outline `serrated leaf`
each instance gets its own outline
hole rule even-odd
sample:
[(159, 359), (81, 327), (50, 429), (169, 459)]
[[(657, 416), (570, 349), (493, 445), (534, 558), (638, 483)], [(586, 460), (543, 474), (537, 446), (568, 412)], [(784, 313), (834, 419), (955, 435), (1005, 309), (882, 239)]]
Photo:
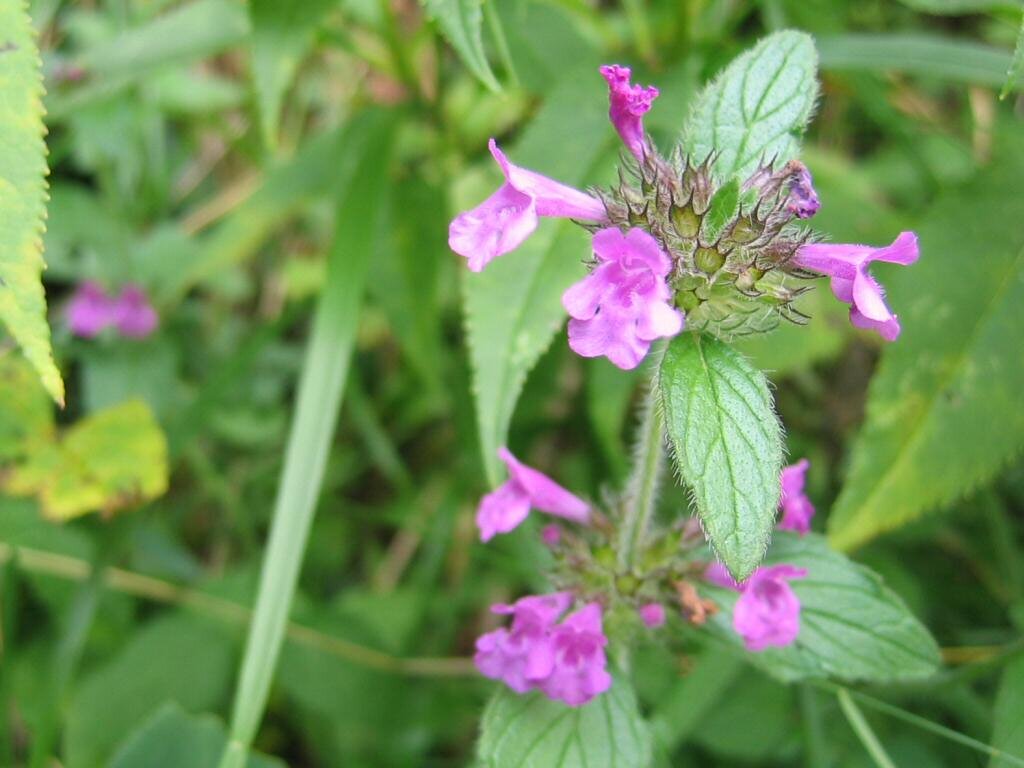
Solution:
[[(497, 484), (500, 479), (496, 451), (505, 441), (514, 408), (526, 376), (562, 326), (565, 316), (560, 296), (574, 282), (586, 275), (583, 261), (588, 255), (587, 234), (570, 223), (541, 222), (540, 227), (520, 248), (491, 262), (481, 273), (464, 273), (464, 290), (467, 332), (474, 373), (474, 388), (482, 454), (490, 483)], [(586, 177), (591, 166), (604, 157), (611, 140), (606, 127), (606, 103), (600, 91), (581, 89), (576, 78), (569, 76), (551, 95), (548, 103), (509, 156), (515, 162), (569, 184), (579, 185)]]
[(1022, 74), (1024, 74), (1024, 14), (1022, 14), (1021, 25), (1015, 46), (1012, 60), (1006, 75), (1006, 79), (1001, 89), (999, 99), (1003, 100), (1016, 88)]
[(41, 273), (44, 267), (42, 256), (42, 234), (44, 229), (47, 167), (44, 133), (40, 60), (30, 19), (22, 2), (0, 3), (0, 319), (17, 342), (39, 375), (46, 389), (56, 402), (63, 404), (64, 384), (53, 359)]
[[(109, 763), (110, 768), (216, 768), (227, 738), (223, 725), (217, 718), (210, 715), (194, 716), (187, 713), (177, 703), (170, 701), (161, 707), (137, 730), (126, 738)], [(246, 768), (284, 768), (284, 762), (252, 753), (245, 762)]]
[(494, 92), (502, 90), (491, 69), (484, 51), (481, 34), (483, 18), (482, 9), (482, 0), (422, 0), (428, 16), (437, 23), (445, 37), (471, 72), (486, 86)]
[(294, 77), (302, 58), (312, 42), (315, 29), (325, 14), (336, 4), (336, 0), (251, 0), (249, 11), (252, 28), (252, 45), (253, 75), (259, 107), (264, 144), (270, 149), (276, 147), (279, 120), (284, 93)]
[(87, 417), (66, 431), (58, 441), (36, 446), (23, 463), (12, 468), (4, 480), (5, 489), (14, 495), (38, 495), (43, 514), (51, 519), (66, 520), (94, 511), (110, 513), (137, 506), (165, 493), (168, 481), (167, 450), (166, 440), (149, 407), (140, 401), (130, 401)]
[(848, 477), (830, 516), (828, 530), (832, 545), (847, 550), (955, 499), (989, 479), (1024, 445), (1024, 415), (1019, 394), (1024, 390), (1024, 362), (1018, 345), (1024, 325), (1024, 229), (1006, 224), (1024, 219), (1024, 200), (1018, 192), (1024, 168), (1018, 142), (999, 150), (1002, 159), (964, 188), (947, 193), (937, 203), (919, 229), (921, 260), (911, 267), (890, 270), (883, 278), (892, 305), (899, 310), (903, 333), (895, 343), (887, 345), (869, 391), (866, 422), (853, 445)]
[[(807, 577), (789, 582), (801, 603), (800, 633), (792, 645), (749, 654), (748, 659), (774, 676), (786, 681), (826, 677), (846, 681), (887, 682), (925, 677), (936, 671), (940, 660), (938, 647), (928, 631), (915, 617), (900, 598), (871, 570), (830, 549), (824, 537), (812, 533), (802, 537), (789, 532), (778, 532), (765, 560), (766, 565), (788, 563), (807, 569)], [(732, 644), (742, 647), (742, 640), (732, 627), (732, 611), (737, 595), (733, 590), (709, 587), (714, 599), (724, 609), (711, 621), (715, 630)]]
[(763, 161), (785, 162), (796, 154), (800, 139), (813, 111), (818, 89), (816, 76), (817, 56), (813, 40), (808, 34), (794, 31), (781, 31), (764, 38), (753, 48), (732, 61), (698, 97), (684, 129), (684, 143), (691, 157), (701, 160), (713, 152), (719, 153), (714, 169), (719, 178), (727, 179), (734, 175), (746, 177)]
[[(1018, 657), (1006, 665), (1003, 672), (996, 701), (993, 719), (992, 747), (1024, 759), (1024, 658)], [(1011, 763), (998, 757), (993, 757), (988, 768), (1010, 768)]]
[(52, 440), (54, 431), (53, 403), (39, 382), (36, 372), (21, 356), (10, 352), (0, 356), (0, 463), (24, 458), (34, 445)]
[(747, 578), (760, 562), (768, 546), (777, 511), (783, 455), (780, 424), (773, 408), (773, 401), (764, 375), (756, 369), (739, 353), (723, 342), (693, 333), (683, 333), (669, 343), (658, 377), (660, 403), (678, 474), (691, 490), (704, 531), (719, 558), (738, 581)]
[(701, 224), (702, 243), (714, 243), (725, 226), (737, 213), (740, 205), (740, 186), (738, 178), (733, 177), (716, 191), (709, 204), (708, 209)]
[(625, 680), (616, 678), (610, 690), (582, 707), (572, 708), (536, 693), (518, 695), (502, 687), (492, 698), (483, 715), (477, 751), (480, 764), (489, 768), (586, 768), (590, 766), (606, 766), (618, 768), (648, 768), (652, 758), (651, 736), (647, 725), (641, 718), (633, 691)]

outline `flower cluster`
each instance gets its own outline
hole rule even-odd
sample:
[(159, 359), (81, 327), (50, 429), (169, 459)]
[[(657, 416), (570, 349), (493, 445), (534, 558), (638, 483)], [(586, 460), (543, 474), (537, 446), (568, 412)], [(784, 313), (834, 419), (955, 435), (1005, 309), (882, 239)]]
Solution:
[(857, 327), (874, 330), (890, 342), (900, 334), (900, 323), (885, 301), (883, 289), (867, 270), (874, 260), (909, 265), (919, 257), (916, 236), (905, 231), (888, 248), (820, 243), (799, 223), (814, 216), (821, 206), (809, 169), (794, 159), (776, 170), (770, 161), (742, 181), (715, 178), (713, 156), (699, 161), (676, 149), (668, 159), (661, 156), (643, 129), (643, 117), (658, 96), (658, 89), (631, 84), (629, 68), (609, 64), (600, 70), (609, 87), (609, 116), (627, 151), (620, 186), (609, 190), (581, 191), (511, 163), (492, 139), (489, 148), (506, 181), (478, 207), (458, 215), (450, 225), (449, 245), (467, 259), (470, 270), (481, 271), (492, 260), (515, 249), (536, 229), (539, 217), (571, 218), (592, 232), (592, 274), (566, 291), (562, 302), (570, 317), (569, 344), (582, 357), (604, 356), (622, 369), (636, 368), (655, 339), (675, 336), (685, 327), (728, 339), (737, 335), (771, 330), (783, 316), (798, 323), (807, 320), (791, 303), (806, 289), (792, 286), (793, 280), (829, 276), (834, 296), (850, 305), (850, 321)]
[(109, 328), (114, 328), (121, 336), (137, 339), (144, 338), (154, 331), (158, 323), (158, 316), (141, 287), (131, 284), (124, 286), (118, 295), (110, 295), (96, 282), (86, 281), (77, 288), (66, 308), (66, 317), (69, 328), (73, 334), (85, 338), (93, 338)]

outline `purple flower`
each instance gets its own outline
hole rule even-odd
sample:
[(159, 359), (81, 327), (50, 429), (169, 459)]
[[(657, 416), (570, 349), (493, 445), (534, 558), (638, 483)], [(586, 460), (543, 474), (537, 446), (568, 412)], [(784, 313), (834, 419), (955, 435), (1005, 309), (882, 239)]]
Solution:
[(918, 241), (914, 232), (902, 232), (890, 246), (879, 248), (861, 245), (847, 245), (820, 243), (803, 245), (796, 252), (793, 263), (802, 268), (829, 276), (833, 293), (839, 300), (850, 304), (850, 321), (856, 327), (876, 330), (886, 341), (895, 341), (901, 330), (897, 319), (885, 302), (883, 289), (868, 272), (870, 262), (881, 261), (905, 265), (913, 264), (919, 257)]
[(479, 272), (493, 259), (518, 247), (536, 229), (538, 216), (568, 218), (597, 222), (606, 220), (605, 206), (599, 199), (534, 172), (512, 165), (491, 138), (489, 148), (505, 177), (505, 182), (496, 192), (475, 208), (460, 214), (452, 222), (449, 229), (449, 245), (453, 251), (467, 258), (470, 271)]
[(601, 606), (597, 603), (590, 603), (568, 617), (551, 632), (553, 663), (551, 673), (537, 685), (549, 698), (562, 701), (571, 706), (580, 706), (610, 688), (612, 680), (606, 669), (607, 663), (604, 648), (608, 642), (603, 632)]
[(558, 525), (550, 524), (544, 526), (541, 531), (541, 538), (543, 543), (550, 548), (555, 548), (561, 543), (561, 530)]
[(122, 336), (133, 338), (145, 338), (156, 328), (158, 321), (157, 313), (149, 302), (143, 289), (136, 285), (126, 285), (114, 302), (114, 323)]
[(647, 353), (654, 339), (673, 336), (683, 330), (684, 316), (669, 303), (673, 295), (665, 279), (672, 268), (672, 262), (651, 235), (641, 229), (631, 228), (625, 235), (615, 227), (597, 231), (593, 237), (593, 248), (599, 264), (590, 274), (563, 293), (562, 303), (571, 317), (568, 327), (569, 346), (578, 354), (585, 357), (605, 356), (620, 369), (634, 369)]
[(820, 202), (813, 185), (813, 179), (807, 167), (798, 161), (791, 161), (790, 165), (792, 170), (789, 182), (789, 194), (786, 205), (788, 211), (799, 218), (804, 219), (813, 217), (820, 208)]
[(508, 468), (509, 478), (504, 484), (482, 498), (478, 507), (476, 519), (482, 541), (486, 542), (499, 533), (506, 533), (516, 528), (527, 516), (531, 508), (585, 525), (589, 520), (589, 505), (540, 472), (522, 464), (504, 447), (498, 450), (498, 455)]
[(665, 609), (660, 603), (649, 603), (640, 607), (638, 612), (642, 622), (647, 628), (652, 629), (658, 628), (664, 625), (666, 618)]
[(785, 467), (781, 473), (781, 486), (782, 490), (780, 504), (783, 511), (782, 517), (777, 526), (780, 530), (792, 530), (804, 536), (810, 529), (810, 523), (815, 513), (815, 509), (812, 503), (804, 491), (807, 471), (809, 467), (809, 461), (805, 458), (792, 465)]
[(609, 117), (626, 146), (641, 163), (649, 153), (643, 128), (642, 117), (651, 107), (653, 100), (660, 94), (656, 87), (645, 87), (630, 84), (631, 69), (617, 65), (600, 66), (600, 72), (608, 83), (610, 104)]
[(716, 561), (710, 564), (706, 569), (704, 573), (704, 579), (710, 583), (720, 587), (736, 590), (740, 589), (739, 585), (732, 577), (727, 568), (721, 563)]
[(740, 592), (733, 609), (733, 628), (743, 638), (747, 650), (754, 652), (765, 650), (769, 646), (786, 646), (794, 642), (799, 633), (801, 603), (789, 585), (787, 580), (804, 578), (807, 574), (806, 569), (787, 564), (757, 568), (748, 580), (738, 585), (732, 580), (724, 566), (717, 562), (709, 565), (704, 574), (706, 580), (718, 586)]
[(111, 325), (114, 319), (114, 310), (113, 303), (101, 286), (93, 281), (86, 281), (79, 285), (66, 308), (66, 320), (71, 331), (74, 335), (86, 338), (93, 338)]
[(477, 638), (474, 662), (481, 673), (489, 678), (501, 680), (518, 693), (524, 693), (534, 688), (537, 682), (551, 675), (555, 661), (551, 630), (555, 622), (569, 606), (572, 596), (563, 592), (549, 595), (524, 597), (514, 604), (496, 604), (490, 609), (497, 614), (513, 615), (511, 629), (498, 629)]

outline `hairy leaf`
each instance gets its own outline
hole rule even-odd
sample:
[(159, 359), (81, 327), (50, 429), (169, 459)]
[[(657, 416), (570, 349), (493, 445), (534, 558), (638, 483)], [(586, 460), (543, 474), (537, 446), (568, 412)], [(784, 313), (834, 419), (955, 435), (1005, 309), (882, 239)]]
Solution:
[(701, 160), (713, 152), (719, 153), (714, 170), (723, 180), (735, 175), (746, 177), (763, 161), (785, 162), (796, 154), (800, 138), (811, 116), (818, 90), (816, 75), (817, 56), (812, 38), (808, 34), (792, 31), (782, 31), (769, 36), (730, 63), (699, 96), (686, 124), (684, 135), (685, 146), (692, 157)]
[(12, 1), (0, 4), (0, 319), (20, 346), (40, 377), (47, 391), (58, 403), (64, 404), (64, 384), (53, 359), (46, 313), (46, 302), (41, 276), (44, 265), (42, 257), (42, 238), (45, 216), (47, 163), (44, 136), (40, 59), (31, 24), (23, 2)]
[(648, 726), (641, 718), (633, 691), (626, 680), (617, 678), (609, 691), (581, 707), (572, 708), (536, 693), (518, 695), (502, 687), (491, 700), (483, 714), (478, 751), (479, 762), (488, 768), (586, 768), (590, 766), (607, 766), (611, 768), (647, 768), (651, 761), (652, 749)]
[[(992, 746), (1004, 752), (1024, 758), (1024, 657), (1017, 657), (1006, 666), (1003, 673), (995, 706), (993, 722)], [(993, 756), (988, 768), (1010, 768), (1011, 762)]]
[[(516, 402), (526, 376), (563, 324), (565, 316), (560, 295), (586, 273), (582, 262), (588, 255), (586, 234), (573, 224), (544, 222), (520, 248), (491, 262), (480, 274), (465, 272), (464, 286), (467, 331), (474, 370), (474, 385), (481, 447), (489, 481), (495, 485), (499, 480), (497, 449), (504, 443)], [(570, 184), (582, 183), (590, 167), (603, 158), (610, 138), (605, 118), (607, 107), (600, 90), (580, 89), (577, 78), (570, 77), (551, 94), (548, 104), (510, 155), (512, 161)]]
[(681, 334), (670, 342), (659, 373), (660, 402), (678, 473), (691, 489), (705, 533), (718, 556), (738, 581), (747, 578), (763, 557), (769, 543), (780, 494), (780, 475), (783, 457), (781, 429), (765, 377), (739, 353), (722, 342), (692, 333)]
[(482, 7), (482, 0), (422, 0), (428, 15), (437, 23), (445, 37), (453, 47), (469, 70), (483, 83), (493, 91), (501, 90), (487, 60), (481, 37), (481, 29), (483, 20)]
[[(937, 645), (925, 627), (918, 621), (899, 597), (871, 570), (830, 549), (822, 536), (813, 533), (802, 537), (788, 532), (778, 532), (765, 560), (766, 565), (787, 563), (807, 569), (808, 576), (790, 583), (801, 603), (801, 631), (794, 644), (783, 648), (773, 647), (749, 656), (750, 660), (774, 676), (786, 681), (827, 677), (847, 681), (885, 682), (925, 677), (935, 671), (940, 661)], [(742, 646), (742, 640), (732, 627), (732, 609), (738, 594), (734, 590), (710, 587), (713, 597), (723, 609), (712, 621), (715, 630), (735, 645)]]
[(853, 446), (849, 474), (828, 522), (832, 545), (847, 550), (953, 500), (992, 477), (1024, 443), (1024, 411), (1019, 404), (1024, 385), (1024, 362), (1018, 344), (1024, 321), (1024, 229), (1006, 224), (1024, 218), (1024, 200), (1019, 194), (1019, 180), (1024, 171), (1020, 152), (1007, 146), (1004, 160), (961, 190), (951, 192), (938, 202), (920, 229), (920, 263), (890, 272), (883, 282), (888, 286), (890, 302), (899, 311), (903, 332), (898, 341), (887, 346), (869, 392), (866, 422)]

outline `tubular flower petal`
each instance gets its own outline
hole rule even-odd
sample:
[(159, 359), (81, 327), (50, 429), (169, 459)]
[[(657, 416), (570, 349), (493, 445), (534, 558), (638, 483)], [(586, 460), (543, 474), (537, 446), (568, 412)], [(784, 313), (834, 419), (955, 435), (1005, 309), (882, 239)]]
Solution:
[(918, 241), (914, 232), (902, 232), (890, 246), (879, 248), (861, 245), (845, 245), (820, 243), (803, 245), (796, 252), (793, 263), (802, 268), (831, 277), (831, 288), (836, 298), (850, 305), (850, 319), (853, 326), (877, 331), (886, 341), (894, 341), (900, 334), (900, 324), (885, 302), (883, 289), (868, 272), (871, 262), (878, 261), (907, 265), (914, 263), (919, 257)]
[(653, 237), (641, 229), (632, 228), (625, 235), (617, 228), (606, 228), (593, 235), (593, 247), (598, 263), (592, 273), (563, 293), (563, 305), (571, 317), (568, 327), (569, 346), (582, 357), (606, 356), (612, 363), (624, 370), (635, 368), (648, 352), (652, 341), (658, 338), (674, 336), (682, 330), (685, 317), (670, 304), (672, 293), (665, 279), (673, 265)]
[(610, 687), (612, 680), (606, 669), (607, 664), (604, 649), (608, 641), (603, 632), (601, 606), (597, 603), (590, 603), (568, 617), (551, 632), (551, 642), (553, 661), (551, 672), (538, 686), (549, 697), (575, 707), (586, 703)]
[(812, 503), (804, 491), (807, 471), (809, 467), (809, 460), (802, 459), (796, 463), (783, 469), (781, 475), (781, 485), (782, 491), (780, 505), (783, 511), (783, 515), (777, 527), (781, 530), (792, 530), (804, 536), (810, 529), (810, 523), (815, 513), (815, 509)]
[(789, 165), (791, 172), (789, 180), (789, 194), (786, 205), (788, 211), (799, 218), (804, 219), (813, 217), (820, 208), (820, 201), (814, 188), (812, 176), (806, 166), (798, 161), (792, 161)]
[(765, 650), (769, 646), (787, 646), (794, 642), (799, 634), (801, 603), (789, 585), (787, 580), (803, 578), (807, 575), (806, 569), (784, 564), (758, 568), (754, 573), (740, 588), (740, 595), (734, 607), (733, 626), (736, 632), (743, 637), (746, 648), (754, 652)]
[(508, 468), (509, 479), (495, 490), (483, 497), (478, 507), (476, 519), (482, 541), (489, 541), (494, 535), (511, 531), (524, 521), (531, 508), (581, 524), (589, 523), (589, 505), (559, 485), (542, 473), (521, 463), (505, 448), (500, 448), (498, 454)]
[(606, 217), (604, 205), (600, 200), (585, 193), (536, 173), (511, 164), (492, 138), (488, 147), (506, 179), (496, 192), (475, 208), (460, 214), (451, 222), (449, 230), (449, 246), (457, 253), (467, 258), (470, 271), (479, 272), (493, 259), (517, 248), (536, 228), (539, 217), (570, 218), (594, 222), (604, 221)]
[(641, 163), (650, 152), (647, 147), (642, 121), (642, 117), (651, 107), (653, 100), (660, 94), (656, 87), (644, 87), (630, 84), (631, 72), (629, 68), (616, 65), (600, 66), (600, 72), (608, 83), (610, 107), (609, 114), (610, 119), (626, 146)]

